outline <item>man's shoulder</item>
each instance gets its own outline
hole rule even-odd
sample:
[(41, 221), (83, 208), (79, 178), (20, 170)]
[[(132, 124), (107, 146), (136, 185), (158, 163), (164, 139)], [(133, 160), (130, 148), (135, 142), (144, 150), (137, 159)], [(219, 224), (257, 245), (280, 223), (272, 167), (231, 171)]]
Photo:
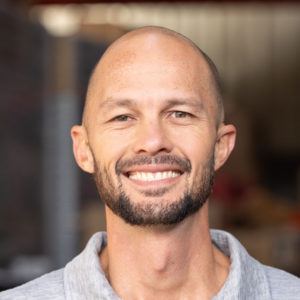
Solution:
[(264, 265), (265, 273), (270, 286), (271, 296), (272, 294), (272, 299), (279, 300), (279, 299), (298, 300), (300, 293), (300, 278), (280, 269)]
[(249, 255), (247, 251), (234, 236), (227, 232), (216, 230), (211, 230), (211, 234), (213, 242), (223, 253), (230, 257), (231, 263), (230, 273), (224, 286), (218, 295), (215, 299), (248, 299), (248, 298), (260, 300), (265, 299), (280, 300), (284, 299), (289, 300), (299, 300), (300, 290), (300, 278), (284, 271), (276, 268), (264, 265)]
[(47, 300), (61, 300), (65, 299), (64, 295), (63, 278), (63, 268), (58, 270), (54, 271), (44, 275), (15, 288), (0, 293), (0, 300), (36, 300), (40, 299)]

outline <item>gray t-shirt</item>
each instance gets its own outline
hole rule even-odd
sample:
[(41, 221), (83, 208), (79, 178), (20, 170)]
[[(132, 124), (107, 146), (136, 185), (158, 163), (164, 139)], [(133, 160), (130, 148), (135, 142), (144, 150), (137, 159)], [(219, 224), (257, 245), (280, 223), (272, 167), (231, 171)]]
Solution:
[[(107, 242), (106, 233), (100, 232), (92, 236), (83, 252), (76, 257), (62, 269), (47, 274), (25, 284), (10, 290), (0, 293), (1, 300), (79, 300), (120, 300), (110, 285), (105, 276), (100, 263), (98, 255), (105, 246)], [(230, 257), (231, 261), (230, 271), (227, 280), (222, 288), (212, 300), (266, 300), (270, 299), (277, 300), (300, 300), (300, 280), (299, 278), (281, 270), (263, 265), (249, 255), (243, 246), (230, 234), (226, 232), (218, 230), (211, 230), (211, 235), (213, 243), (224, 253)]]

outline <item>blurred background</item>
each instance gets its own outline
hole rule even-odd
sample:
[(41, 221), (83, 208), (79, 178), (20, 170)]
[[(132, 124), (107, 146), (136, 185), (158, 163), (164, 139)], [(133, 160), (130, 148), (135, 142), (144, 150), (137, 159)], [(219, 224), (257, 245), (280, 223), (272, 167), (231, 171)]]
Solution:
[(216, 175), (214, 191), (210, 201), (211, 217), (211, 227), (230, 231), (241, 241), (252, 255), (262, 262), (300, 275), (300, 154), (300, 2), (246, 1), (155, 1), (151, 2), (137, 1), (31, 0), (0, 0), (0, 179), (0, 291), (22, 283), (53, 269), (61, 267), (82, 250), (89, 237), (96, 231), (105, 230), (104, 206), (99, 199), (91, 176), (83, 173), (75, 164), (69, 131), (72, 125), (80, 122), (88, 79), (93, 67), (110, 43), (129, 30), (146, 25), (161, 25), (177, 31), (192, 39), (215, 61), (222, 79), (227, 122), (234, 123), (239, 131), (236, 148), (228, 163)]

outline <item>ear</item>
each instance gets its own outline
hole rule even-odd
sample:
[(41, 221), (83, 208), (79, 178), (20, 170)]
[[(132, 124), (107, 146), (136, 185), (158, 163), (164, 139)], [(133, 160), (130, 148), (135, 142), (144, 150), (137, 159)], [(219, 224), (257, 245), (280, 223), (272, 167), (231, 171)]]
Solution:
[(85, 128), (82, 126), (77, 125), (72, 127), (71, 131), (71, 135), (73, 142), (73, 151), (75, 159), (79, 167), (83, 170), (89, 173), (93, 173), (94, 171), (94, 161), (92, 153), (90, 149)]
[(215, 146), (214, 159), (215, 167), (215, 171), (219, 169), (227, 160), (231, 153), (233, 149), (235, 144), (236, 134), (236, 130), (234, 126), (232, 125), (226, 125), (222, 124), (219, 128), (218, 133), (218, 137), (217, 142)]

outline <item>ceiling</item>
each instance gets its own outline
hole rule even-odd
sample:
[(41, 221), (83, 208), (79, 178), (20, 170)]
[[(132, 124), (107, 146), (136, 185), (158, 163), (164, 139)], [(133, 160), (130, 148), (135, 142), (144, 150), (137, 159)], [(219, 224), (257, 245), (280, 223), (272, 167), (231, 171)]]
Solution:
[[(212, 0), (208, 1), (202, 0), (183, 0), (179, 1), (175, 0), (151, 0), (153, 1), (145, 0), (134, 0), (136, 1), (128, 0), (120, 0), (116, 1), (112, 0), (20, 0), (20, 2), (23, 2), (28, 4), (26, 5), (48, 4), (59, 4), (78, 3), (76, 4), (85, 3), (144, 3), (163, 2), (195, 2), (193, 3), (202, 2), (233, 2), (237, 3), (252, 2), (282, 2), (279, 0), (255, 0), (229, 0), (231, 1), (225, 0)], [(284, 2), (300, 2), (300, 0), (288, 0)]]

